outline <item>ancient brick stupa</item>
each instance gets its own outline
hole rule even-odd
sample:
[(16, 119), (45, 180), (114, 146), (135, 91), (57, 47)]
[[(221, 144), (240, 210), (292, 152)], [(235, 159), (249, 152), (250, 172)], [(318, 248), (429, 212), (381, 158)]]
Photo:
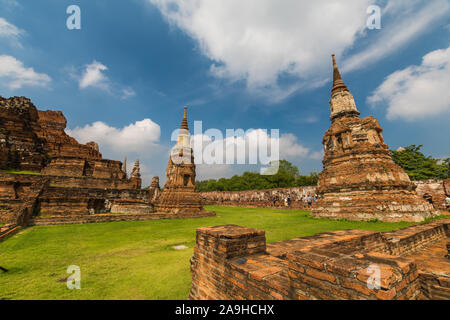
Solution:
[(415, 191), (415, 186), (401, 167), (393, 162), (388, 147), (384, 142), (381, 128), (377, 120), (371, 116), (361, 119), (353, 97), (344, 83), (339, 72), (335, 59), (333, 54), (334, 77), (330, 103), (332, 125), (326, 132), (323, 138), (323, 142), (325, 154), (323, 161), (324, 168), (319, 180), (318, 187), (319, 199), (312, 211), (312, 215), (316, 217), (339, 219), (344, 218), (351, 220), (365, 220), (378, 219), (384, 221), (422, 221), (434, 213), (433, 207), (418, 196)]
[(166, 182), (164, 186), (163, 191), (155, 203), (155, 209), (159, 212), (166, 212), (178, 214), (203, 212), (201, 195), (195, 191), (195, 178), (196, 174), (195, 169), (194, 157), (190, 143), (190, 137), (187, 120), (187, 111), (185, 106), (184, 114), (176, 144), (171, 152), (166, 173)]

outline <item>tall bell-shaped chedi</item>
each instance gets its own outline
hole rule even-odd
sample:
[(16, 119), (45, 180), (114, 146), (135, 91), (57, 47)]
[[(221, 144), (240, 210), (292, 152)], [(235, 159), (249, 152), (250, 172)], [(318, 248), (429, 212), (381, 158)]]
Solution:
[(161, 212), (165, 212), (178, 214), (191, 213), (198, 213), (203, 211), (201, 194), (195, 191), (195, 175), (196, 177), (194, 158), (192, 149), (190, 145), (190, 137), (187, 119), (187, 109), (185, 106), (183, 118), (179, 132), (176, 145), (173, 147), (166, 172), (166, 182), (164, 186), (163, 191), (156, 201), (155, 206), (156, 211)]
[(415, 191), (415, 186), (401, 167), (393, 162), (388, 147), (384, 142), (381, 128), (377, 120), (371, 116), (361, 119), (353, 97), (344, 83), (339, 72), (334, 55), (333, 62), (334, 71), (330, 105), (332, 126), (326, 131), (322, 141), (324, 148), (323, 171), (320, 176), (318, 187), (319, 199), (314, 206), (311, 213), (316, 217), (337, 219), (362, 220), (378, 219), (384, 221), (421, 221), (435, 213), (433, 207), (418, 196)]

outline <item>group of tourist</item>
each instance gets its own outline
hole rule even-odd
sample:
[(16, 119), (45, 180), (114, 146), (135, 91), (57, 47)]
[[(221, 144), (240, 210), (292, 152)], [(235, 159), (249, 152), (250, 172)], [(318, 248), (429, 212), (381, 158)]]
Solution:
[(446, 209), (450, 209), (450, 196), (447, 196), (445, 200), (445, 207)]
[[(318, 200), (318, 196), (315, 194), (314, 196), (308, 195), (303, 195), (300, 200), (300, 202), (304, 202), (308, 207), (310, 207)], [(291, 200), (290, 196), (286, 196), (282, 201), (284, 204), (284, 206), (289, 207), (291, 206), (292, 198)], [(277, 206), (277, 202), (281, 202), (279, 198), (276, 195), (272, 197), (273, 206)]]
[[(426, 193), (423, 195), (423, 199), (430, 203), (430, 204), (434, 206), (434, 203), (432, 194), (428, 193)], [(450, 209), (450, 196), (447, 195), (444, 201), (443, 207), (444, 205), (445, 209)]]

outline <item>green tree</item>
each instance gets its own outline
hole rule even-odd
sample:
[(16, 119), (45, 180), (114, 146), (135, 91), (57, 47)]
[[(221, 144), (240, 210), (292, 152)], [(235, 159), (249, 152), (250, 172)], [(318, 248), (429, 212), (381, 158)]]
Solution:
[(443, 164), (439, 164), (440, 160), (432, 158), (431, 156), (425, 156), (421, 151), (422, 145), (417, 146), (415, 145), (411, 145), (399, 151), (391, 151), (393, 160), (404, 169), (406, 173), (410, 176), (411, 180), (443, 179), (450, 178), (449, 159), (444, 159)]
[(261, 190), (277, 188), (286, 188), (298, 186), (307, 186), (317, 184), (318, 174), (313, 172), (310, 176), (304, 176), (300, 175), (299, 169), (288, 161), (282, 159), (279, 163), (279, 168), (275, 175), (264, 175), (254, 172), (245, 172), (240, 176), (236, 175), (228, 179), (222, 178), (217, 181), (216, 180), (198, 181), (196, 185), (197, 190), (201, 192), (216, 191), (233, 191), (256, 190)]

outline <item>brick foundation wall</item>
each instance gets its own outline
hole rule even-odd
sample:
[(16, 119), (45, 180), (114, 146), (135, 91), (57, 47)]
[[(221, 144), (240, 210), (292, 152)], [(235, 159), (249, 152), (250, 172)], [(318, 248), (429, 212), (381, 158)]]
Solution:
[(0, 172), (0, 222), (7, 223), (16, 223), (20, 217), (35, 215), (47, 217), (61, 215), (65, 216), (84, 215), (95, 213), (109, 213), (147, 214), (154, 212), (153, 205), (148, 201), (149, 191), (130, 187), (130, 180), (122, 179), (105, 179), (89, 177), (72, 177), (22, 174), (15, 174)]
[[(445, 263), (445, 255), (435, 257), (438, 262), (439, 270), (427, 269), (413, 258), (430, 246), (434, 246), (447, 238), (450, 220), (443, 220), (388, 233), (381, 233), (358, 230), (347, 230), (307, 237), (266, 245), (264, 231), (232, 225), (197, 229), (196, 245), (191, 262), (192, 288), (188, 298), (198, 300), (217, 299), (222, 300), (255, 299), (259, 300), (276, 299), (284, 300), (301, 299), (376, 299), (389, 300), (440, 299), (447, 296), (450, 272), (450, 262)], [(380, 272), (380, 288), (369, 287), (368, 282), (373, 272)]]
[(285, 207), (285, 200), (288, 196), (291, 200), (290, 208), (297, 208), (302, 209), (308, 207), (306, 200), (306, 196), (314, 196), (316, 192), (316, 187), (312, 186), (313, 187), (306, 187), (288, 188), (265, 190), (240, 191), (206, 192), (201, 193), (205, 205), (243, 206), (244, 207), (274, 207), (273, 198), (277, 196), (278, 200), (275, 204), (275, 207)]
[(92, 223), (108, 222), (127, 221), (144, 221), (149, 220), (172, 219), (201, 218), (206, 217), (215, 216), (215, 212), (208, 212), (204, 211), (204, 212), (194, 214), (181, 212), (177, 214), (152, 213), (148, 214), (103, 214), (81, 215), (76, 215), (40, 217), (35, 217), (29, 221), (29, 225), (58, 225), (69, 224)]
[(416, 191), (421, 198), (424, 194), (428, 193), (432, 195), (435, 208), (439, 210), (445, 210), (444, 204), (446, 195), (450, 196), (450, 189), (446, 189), (445, 185), (450, 180), (443, 181), (429, 180), (424, 181), (413, 181), (417, 187)]
[[(291, 197), (291, 208), (296, 208), (303, 209), (308, 208), (306, 201), (307, 195), (314, 196), (316, 193), (316, 186), (302, 187), (280, 189), (241, 191), (225, 191), (203, 192), (201, 194), (205, 205), (243, 206), (244, 207), (263, 207), (267, 208), (274, 207), (272, 200), (274, 196), (278, 196), (279, 201), (275, 204), (276, 207), (285, 207), (284, 198)], [(421, 199), (425, 193), (430, 193), (433, 197), (434, 205), (437, 210), (444, 210), (443, 205), (446, 195), (450, 195), (450, 179), (442, 181), (440, 180), (412, 181), (417, 187), (416, 191)]]

